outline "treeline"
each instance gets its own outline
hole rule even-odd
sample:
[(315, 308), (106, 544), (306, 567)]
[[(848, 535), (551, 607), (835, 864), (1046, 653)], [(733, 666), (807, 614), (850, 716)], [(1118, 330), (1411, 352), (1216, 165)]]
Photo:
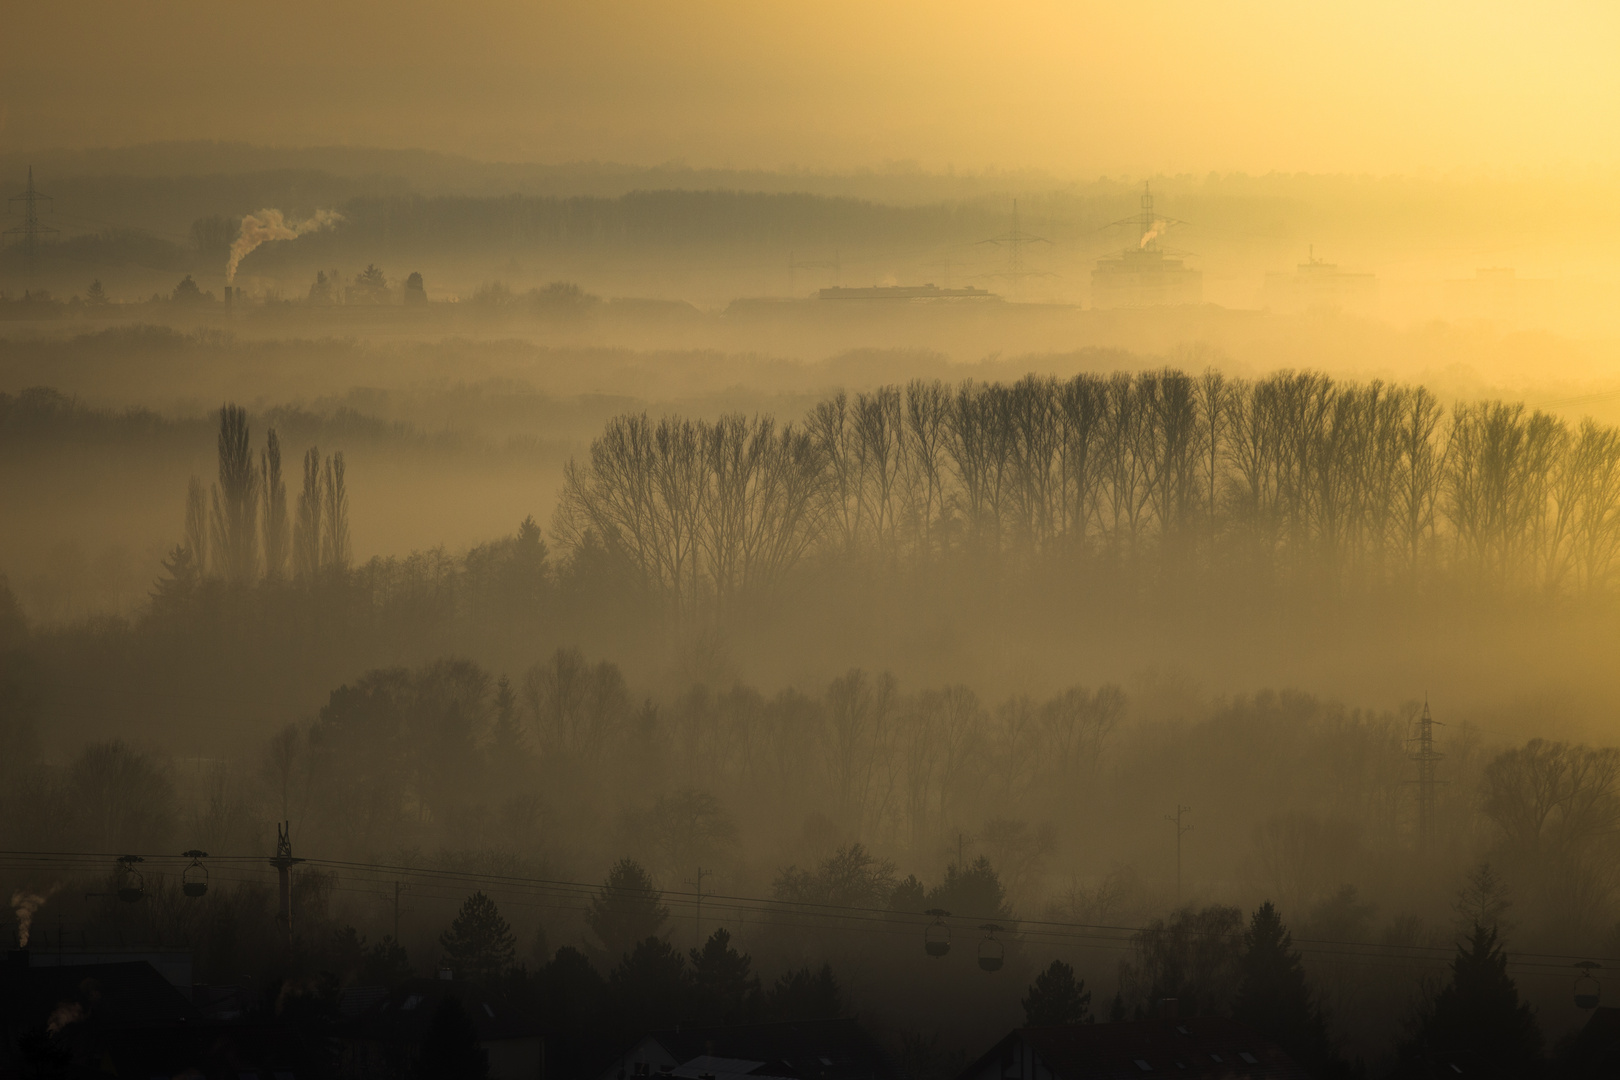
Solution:
[(712, 421), (630, 414), (613, 420), (566, 476), (555, 529), (566, 553), (597, 542), (619, 557), (669, 614), (687, 623), (723, 617), (740, 599), (767, 597), (786, 576), (814, 562), (855, 563), (886, 571), (968, 561), (1126, 583), (1128, 591), (1182, 593), (1225, 579), (1309, 597), (1457, 585), (1495, 595), (1592, 596), (1612, 591), (1620, 546), (1620, 432), (1588, 420), (1577, 425), (1500, 400), (1445, 407), (1424, 388), (1342, 382), (1311, 372), (1284, 372), (1252, 381), (1168, 369), (1134, 375), (1025, 378), (1013, 384), (918, 382), (822, 401), (800, 424), (731, 415)]

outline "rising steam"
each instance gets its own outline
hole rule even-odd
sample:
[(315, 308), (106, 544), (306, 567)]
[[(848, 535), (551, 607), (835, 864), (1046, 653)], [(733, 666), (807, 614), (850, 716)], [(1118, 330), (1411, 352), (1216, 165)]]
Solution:
[(1164, 235), (1168, 228), (1168, 222), (1161, 219), (1153, 222), (1151, 226), (1142, 236), (1139, 247), (1145, 249), (1150, 242)]
[(342, 220), (342, 215), (335, 211), (319, 210), (310, 218), (301, 223), (289, 225), (280, 210), (265, 209), (255, 214), (246, 214), (242, 220), (239, 235), (231, 247), (225, 278), (227, 284), (232, 283), (239, 264), (244, 257), (259, 246), (270, 241), (295, 239), (304, 234), (328, 228)]
[(57, 891), (60, 885), (53, 885), (42, 896), (22, 890), (14, 891), (10, 901), (17, 920), (18, 948), (26, 948), (28, 944), (33, 916), (49, 897)]

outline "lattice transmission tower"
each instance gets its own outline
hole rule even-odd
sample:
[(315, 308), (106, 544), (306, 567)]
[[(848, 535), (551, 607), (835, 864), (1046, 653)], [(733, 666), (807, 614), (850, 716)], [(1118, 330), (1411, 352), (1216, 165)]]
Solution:
[(1018, 202), (1015, 198), (1013, 202), (1011, 229), (1005, 233), (979, 242), (1004, 248), (1008, 255), (1005, 270), (991, 276), (1012, 280), (1016, 286), (1026, 278), (1054, 276), (1049, 273), (1027, 269), (1024, 260), (1024, 249), (1035, 244), (1052, 244), (1047, 238), (1024, 232), (1020, 226)]
[(60, 231), (41, 222), (39, 211), (39, 204), (53, 202), (52, 197), (39, 192), (35, 187), (32, 166), (29, 166), (26, 190), (21, 194), (10, 198), (8, 206), (23, 205), (23, 224), (4, 231), (4, 236), (17, 238), (14, 242), (22, 253), (26, 286), (31, 291), (37, 283), (39, 253), (44, 239)]
[(1435, 823), (1435, 796), (1438, 783), (1437, 766), (1444, 756), (1435, 750), (1433, 730), (1436, 723), (1432, 718), (1428, 703), (1426, 699), (1418, 724), (1418, 733), (1415, 740), (1418, 749), (1409, 756), (1417, 765), (1418, 840), (1420, 848), (1427, 850), (1432, 846)]

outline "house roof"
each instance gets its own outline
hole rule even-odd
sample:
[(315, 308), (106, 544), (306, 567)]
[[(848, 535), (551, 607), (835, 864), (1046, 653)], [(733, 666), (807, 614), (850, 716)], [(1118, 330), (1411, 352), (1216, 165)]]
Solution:
[(194, 1013), (186, 997), (147, 961), (55, 966), (31, 966), (26, 955), (13, 952), (0, 967), (0, 1019), (16, 1030), (26, 1030), (45, 1025), (59, 1009), (102, 1024), (127, 1025), (187, 1020)]
[(1309, 1073), (1278, 1047), (1242, 1024), (1220, 1017), (1185, 1018), (1018, 1029), (1009, 1034), (960, 1075), (963, 1080), (978, 1077), (999, 1058), (1011, 1058), (1020, 1047), (1027, 1045), (1058, 1080), (1140, 1080), (1155, 1075), (1173, 1076), (1181, 1080), (1237, 1080), (1309, 1080)]
[(457, 997), (477, 1028), (480, 1042), (485, 1043), (539, 1037), (538, 1028), (518, 1012), (469, 983), (442, 979), (412, 979), (404, 982), (376, 998), (347, 1028), (343, 1037), (352, 1040), (395, 1043), (418, 1043), (424, 1037), (434, 1011), (447, 996)]
[(1620, 1007), (1597, 1007), (1570, 1046), (1566, 1062), (1567, 1074), (1572, 1077), (1612, 1077), (1620, 1074)]
[(654, 1033), (648, 1038), (659, 1043), (675, 1061), (683, 1064), (676, 1071), (684, 1075), (685, 1066), (702, 1056), (757, 1063), (750, 1076), (796, 1077), (802, 1080), (898, 1080), (900, 1075), (876, 1041), (853, 1019), (819, 1020), (778, 1022), (716, 1027), (694, 1027)]

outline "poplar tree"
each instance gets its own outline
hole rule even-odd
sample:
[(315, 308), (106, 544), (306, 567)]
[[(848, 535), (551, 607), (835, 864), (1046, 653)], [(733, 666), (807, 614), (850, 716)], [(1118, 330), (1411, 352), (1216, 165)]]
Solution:
[(267, 580), (280, 580), (286, 573), (289, 543), (285, 484), (281, 473), (281, 455), (278, 436), (273, 428), (268, 431), (266, 449), (261, 453), (260, 470), (260, 484), (262, 495), (262, 516), (264, 569)]
[(298, 504), (293, 550), (294, 571), (299, 578), (312, 579), (321, 569), (321, 556), (323, 501), (321, 493), (321, 458), (318, 448), (312, 447), (306, 453), (303, 460), (303, 482)]

